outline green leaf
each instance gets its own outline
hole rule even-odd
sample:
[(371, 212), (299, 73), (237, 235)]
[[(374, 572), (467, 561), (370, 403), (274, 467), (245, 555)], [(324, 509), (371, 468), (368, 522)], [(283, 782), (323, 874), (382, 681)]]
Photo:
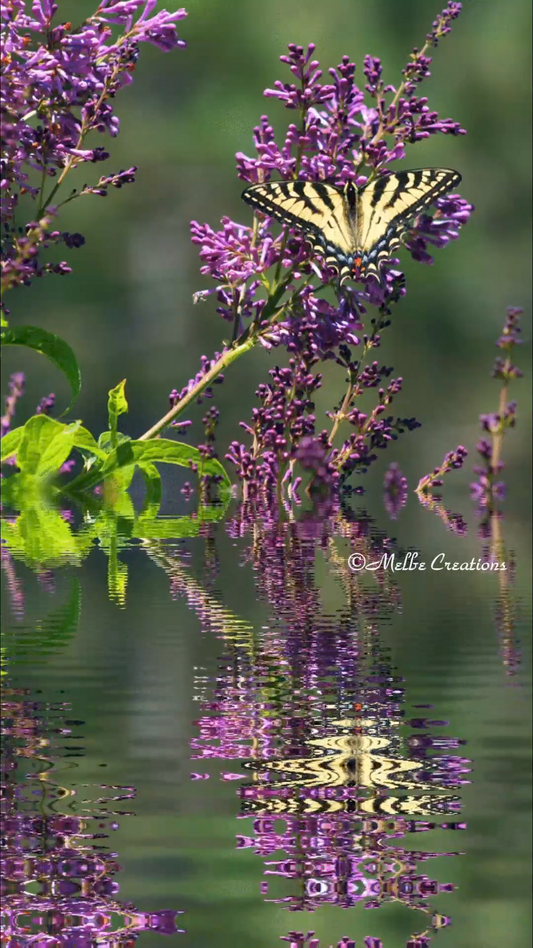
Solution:
[(158, 510), (161, 503), (162, 495), (162, 490), (161, 477), (155, 465), (151, 462), (146, 462), (139, 465), (145, 483), (146, 491), (144, 505), (145, 509), (149, 508)]
[(17, 454), (17, 464), (23, 473), (35, 475), (43, 456), (57, 435), (66, 427), (61, 423), (44, 414), (32, 416), (25, 424), (21, 441)]
[[(99, 447), (90, 432), (82, 426), (79, 420), (67, 426), (43, 414), (32, 416), (21, 430), (18, 439), (19, 443), (16, 447), (18, 465), (24, 474), (42, 478), (49, 477), (56, 472), (67, 459), (74, 447), (82, 451), (103, 461), (107, 454)], [(12, 453), (9, 442), (6, 449)]]
[[(101, 433), (98, 439), (98, 445), (107, 455), (112, 451), (112, 432), (108, 430)], [(130, 441), (131, 437), (121, 432), (117, 432), (116, 436), (117, 440), (115, 445), (123, 443), (125, 441)]]
[(82, 426), (80, 422), (75, 422), (76, 427), (74, 431), (74, 426), (67, 426), (73, 428), (73, 446), (82, 452), (87, 453), (103, 460), (107, 453), (102, 449), (88, 430)]
[(1, 345), (18, 345), (30, 348), (46, 356), (61, 370), (69, 382), (71, 390), (71, 400), (67, 410), (69, 410), (79, 394), (81, 387), (81, 375), (74, 352), (68, 344), (59, 337), (38, 327), (24, 326), (13, 328), (3, 329), (1, 336)]
[(156, 439), (149, 441), (131, 441), (134, 453), (139, 452), (139, 459), (145, 463), (150, 461), (155, 463), (160, 462), (176, 464), (190, 469), (193, 464), (196, 468), (198, 475), (205, 475), (220, 476), (223, 484), (230, 486), (231, 482), (221, 463), (216, 459), (203, 457), (198, 449), (186, 444), (167, 439)]
[(111, 447), (115, 448), (117, 444), (118, 417), (122, 414), (128, 412), (128, 404), (125, 395), (125, 389), (126, 379), (124, 379), (114, 388), (108, 392), (108, 410), (109, 426), (111, 437)]
[(69, 425), (61, 425), (61, 430), (55, 436), (41, 456), (36, 472), (37, 477), (46, 477), (58, 471), (62, 464), (66, 461), (74, 447), (97, 457), (104, 459), (106, 455), (98, 446), (95, 440), (89, 431), (81, 426), (81, 422), (77, 421)]
[(3, 462), (16, 453), (22, 440), (24, 428), (22, 426), (9, 431), (0, 440), (1, 461)]
[(102, 466), (78, 476), (68, 486), (69, 491), (87, 490), (92, 488), (101, 480), (118, 471), (131, 465), (142, 465), (161, 462), (170, 463), (189, 468), (194, 464), (199, 475), (220, 476), (222, 485), (229, 489), (230, 480), (221, 463), (216, 459), (203, 457), (197, 449), (189, 445), (166, 439), (155, 439), (151, 441), (126, 441), (120, 444), (110, 453)]

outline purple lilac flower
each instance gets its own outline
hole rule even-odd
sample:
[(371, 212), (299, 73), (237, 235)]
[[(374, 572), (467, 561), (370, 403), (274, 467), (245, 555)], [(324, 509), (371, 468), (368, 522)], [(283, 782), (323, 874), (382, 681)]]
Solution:
[(408, 486), (407, 481), (396, 462), (392, 462), (386, 472), (384, 480), (384, 501), (385, 507), (389, 516), (392, 520), (396, 520), (401, 510), (405, 505), (407, 501)]
[[(289, 361), (289, 367), (270, 369), (272, 383), (259, 385), (256, 394), (262, 403), (262, 408), (252, 410), (252, 424), (240, 423), (253, 440), (250, 448), (234, 440), (226, 456), (235, 466), (244, 489), (244, 499), (263, 490), (270, 493), (285, 486), (289, 499), (299, 502), (298, 490), (302, 482), (302, 473), (312, 473), (306, 493), (338, 491), (354, 472), (364, 473), (378, 457), (376, 450), (382, 450), (406, 430), (413, 430), (420, 425), (415, 418), (395, 418), (384, 413), (402, 387), (402, 378), (392, 379), (385, 388), (379, 384), (391, 375), (392, 369), (375, 361), (362, 369), (352, 357), (350, 349), (338, 336), (335, 343), (335, 323), (330, 324), (327, 338), (316, 315), (301, 319), (299, 336), (295, 331), (288, 347), (295, 355)], [(313, 371), (315, 364), (330, 357), (346, 368), (353, 379), (351, 401), (366, 389), (377, 388), (378, 403), (369, 416), (355, 408), (344, 411), (344, 419), (354, 429), (339, 449), (332, 444), (336, 423), (329, 434), (325, 429), (317, 433), (314, 409), (314, 394), (322, 385), (322, 375)], [(349, 338), (352, 345), (359, 340), (353, 334), (360, 324), (353, 319)], [(377, 343), (365, 339), (367, 347)]]
[(416, 493), (427, 493), (435, 487), (442, 486), (444, 475), (453, 470), (460, 469), (463, 465), (468, 454), (467, 448), (459, 444), (456, 449), (447, 453), (444, 458), (440, 466), (435, 467), (432, 473), (426, 475), (420, 479), (416, 489)]
[[(155, 11), (155, 0), (102, 0), (95, 12), (76, 27), (67, 22), (53, 24), (58, 5), (47, 0), (11, 0), (2, 5), (2, 29), (3, 67), (1, 82), (2, 156), (1, 205), (3, 234), (2, 288), (9, 288), (29, 281), (47, 271), (70, 272), (65, 262), (44, 266), (39, 260), (40, 252), (62, 236), (50, 233), (51, 219), (55, 213), (55, 197), (69, 170), (83, 163), (99, 163), (110, 156), (103, 146), (85, 147), (85, 136), (94, 131), (117, 136), (120, 123), (113, 106), (116, 93), (125, 85), (131, 83), (140, 43), (148, 42), (165, 51), (186, 45), (177, 35), (176, 23), (187, 15), (183, 9), (170, 13), (165, 10)], [(106, 194), (109, 186), (117, 187), (134, 180), (135, 167), (100, 179), (96, 186), (72, 191), (61, 203), (86, 193)], [(21, 238), (14, 224), (14, 215), (21, 195), (30, 195), (36, 202), (35, 220), (26, 226), (26, 234)], [(80, 239), (74, 242), (65, 241), (68, 246), (80, 246)]]
[[(405, 98), (395, 99), (386, 113), (381, 102), (381, 124), (376, 109), (364, 105), (365, 93), (355, 85), (355, 66), (346, 56), (336, 69), (329, 69), (331, 82), (325, 85), (320, 82), (322, 74), (318, 61), (311, 58), (316, 48), (311, 43), (307, 50), (290, 43), (288, 55), (280, 57), (296, 78), (296, 83), (276, 81), (273, 89), (265, 90), (265, 96), (279, 99), (287, 109), (301, 112), (301, 125), (289, 124), (284, 143), (281, 147), (276, 143), (272, 126), (265, 114), (254, 131), (257, 158), (237, 153), (237, 173), (242, 180), (253, 183), (269, 180), (273, 172), (282, 178), (332, 182), (341, 185), (350, 179), (361, 185), (366, 181), (365, 166), (374, 171), (404, 155), (403, 140), (415, 141), (438, 132), (464, 133), (458, 126), (449, 120), (439, 121), (436, 113), (429, 111), (425, 99), (419, 101), (411, 93)], [(320, 261), (312, 258), (300, 233), (291, 231), (291, 240), (282, 242), (271, 233), (271, 222), (266, 218), (252, 229), (223, 218), (223, 230), (216, 233), (208, 226), (192, 222), (193, 241), (201, 246), (202, 272), (213, 277), (219, 284), (215, 292), (226, 294), (220, 311), (225, 318), (232, 319), (236, 296), (251, 296), (242, 316), (254, 316), (262, 302), (256, 298), (262, 283), (255, 278), (276, 264), (294, 271), (295, 277), (316, 273), (322, 284), (337, 282)], [(428, 258), (425, 248), (428, 242), (441, 247), (459, 235), (459, 229), (468, 219), (473, 208), (457, 194), (436, 200), (435, 218), (424, 213), (412, 226), (407, 244), (416, 260)], [(375, 305), (378, 291), (381, 304), (389, 298), (395, 277), (386, 271), (382, 288), (367, 287), (356, 296)], [(371, 96), (376, 94), (382, 69), (380, 61), (366, 56), (364, 70)], [(384, 138), (393, 135), (396, 142), (388, 151)], [(397, 91), (390, 85), (386, 91)]]
[(500, 394), (498, 411), (480, 415), (480, 422), (483, 435), (476, 448), (482, 462), (472, 468), (477, 477), (470, 485), (472, 498), (478, 508), (488, 514), (489, 518), (497, 503), (504, 500), (506, 491), (505, 484), (498, 478), (504, 466), (501, 456), (505, 432), (516, 425), (517, 401), (508, 401), (508, 391), (510, 382), (522, 377), (523, 373), (512, 361), (514, 347), (521, 344), (520, 316), (524, 310), (511, 306), (507, 312), (502, 334), (496, 342), (496, 346), (504, 352), (504, 356), (499, 356), (495, 359), (492, 376), (501, 382)]
[(38, 405), (36, 409), (36, 413), (39, 414), (41, 413), (46, 415), (50, 415), (54, 408), (55, 404), (55, 394), (50, 392), (50, 395), (42, 398)]

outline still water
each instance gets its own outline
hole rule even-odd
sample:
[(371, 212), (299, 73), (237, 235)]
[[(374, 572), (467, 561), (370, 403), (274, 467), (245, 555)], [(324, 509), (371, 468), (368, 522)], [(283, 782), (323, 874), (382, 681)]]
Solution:
[[(220, 523), (158, 520), (159, 528), (133, 531), (127, 517), (106, 528), (93, 548), (72, 547), (66, 561), (45, 562), (24, 543), (22, 528), (3, 550), (4, 606), (3, 670), (4, 944), (45, 948), (100, 945), (181, 946), (192, 948), (309, 948), (345, 945), (360, 948), (522, 948), (529, 943), (529, 593), (519, 524), (500, 522), (468, 530), (441, 510), (428, 512), (417, 553), (427, 570), (349, 570), (348, 557), (354, 553), (372, 563), (391, 551), (401, 563), (408, 547), (390, 538), (401, 531), (361, 510), (305, 516), (294, 522), (235, 510)], [(507, 570), (431, 570), (430, 563), (440, 550), (451, 562), (506, 562)], [(73, 536), (84, 530), (66, 517)]]

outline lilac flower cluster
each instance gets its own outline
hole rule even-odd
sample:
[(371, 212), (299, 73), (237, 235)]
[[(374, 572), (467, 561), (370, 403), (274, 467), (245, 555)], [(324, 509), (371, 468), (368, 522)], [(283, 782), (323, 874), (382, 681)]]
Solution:
[[(283, 146), (277, 144), (269, 119), (265, 114), (254, 131), (256, 159), (237, 152), (237, 173), (242, 180), (253, 183), (269, 180), (273, 172), (285, 180), (329, 181), (340, 186), (350, 179), (362, 185), (370, 173), (374, 174), (405, 155), (403, 142), (420, 140), (438, 132), (464, 134), (459, 125), (449, 120), (439, 120), (437, 114), (429, 111), (426, 99), (417, 99), (403, 82), (398, 89), (375, 82), (365, 87), (377, 101), (375, 109), (365, 105), (365, 93), (355, 85), (355, 66), (346, 56), (336, 69), (329, 70), (333, 82), (324, 86), (320, 81), (322, 74), (318, 61), (311, 58), (316, 48), (311, 43), (307, 50), (290, 43), (289, 55), (280, 57), (296, 78), (297, 83), (276, 82), (274, 88), (265, 90), (265, 96), (279, 99), (287, 109), (299, 111), (302, 116), (300, 125), (290, 123)], [(247, 228), (224, 217), (222, 230), (215, 232), (209, 225), (191, 224), (193, 242), (199, 244), (203, 273), (217, 280), (216, 292), (222, 305), (219, 310), (226, 319), (233, 319), (235, 305), (240, 305), (240, 318), (255, 316), (265, 303), (255, 295), (265, 282), (257, 277), (276, 265), (290, 271), (295, 280), (302, 276), (316, 274), (323, 284), (335, 284), (335, 280), (319, 260), (313, 260), (305, 241), (291, 229), (289, 241), (274, 237), (268, 219)], [(456, 194), (437, 200), (435, 218), (425, 214), (415, 221), (410, 233), (412, 252), (415, 259), (431, 259), (422, 252), (428, 242), (439, 247), (458, 237), (460, 228), (469, 218), (473, 207)], [(372, 291), (369, 286), (355, 295), (374, 304), (388, 299), (397, 275), (389, 272), (385, 277), (385, 285)], [(381, 61), (366, 56), (364, 70), (367, 79), (381, 74)], [(384, 93), (395, 93), (391, 104), (385, 109)], [(394, 146), (388, 150), (385, 139), (393, 136)]]
[(55, 394), (50, 392), (50, 395), (42, 398), (38, 405), (36, 409), (36, 414), (43, 414), (50, 415), (55, 405)]
[[(220, 315), (233, 325), (232, 347), (251, 340), (269, 348), (286, 348), (290, 355), (289, 369), (273, 369), (270, 382), (257, 390), (262, 407), (254, 410), (250, 424), (243, 425), (252, 439), (250, 446), (233, 441), (226, 456), (234, 463), (246, 494), (285, 489), (294, 500), (302, 480), (311, 474), (306, 490), (340, 490), (353, 472), (365, 471), (376, 458), (375, 449), (384, 449), (401, 431), (419, 426), (417, 420), (388, 417), (386, 408), (401, 389), (401, 378), (380, 386), (388, 370), (366, 364), (369, 349), (380, 344), (380, 330), (388, 325), (391, 305), (405, 294), (405, 278), (391, 258), (382, 268), (380, 282), (370, 277), (360, 286), (340, 286), (337, 275), (315, 254), (299, 229), (290, 227), (276, 233), (273, 220), (260, 214), (249, 227), (223, 217), (221, 230), (192, 221), (192, 241), (200, 247), (201, 272), (215, 281), (215, 287), (198, 292), (197, 299), (215, 293)], [(448, 32), (462, 5), (451, 2), (435, 21), (422, 51), (414, 51), (398, 86), (384, 85), (382, 61), (368, 55), (363, 62), (364, 89), (355, 84), (355, 64), (346, 57), (329, 71), (328, 82), (322, 83), (322, 72), (312, 43), (306, 50), (292, 43), (282, 60), (292, 74), (288, 81), (277, 80), (264, 96), (277, 99), (294, 116), (280, 145), (267, 115), (254, 130), (255, 156), (236, 154), (238, 178), (252, 184), (276, 179), (332, 183), (340, 187), (350, 180), (360, 185), (390, 170), (391, 163), (404, 157), (406, 146), (436, 134), (465, 134), (459, 123), (439, 117), (418, 94), (418, 86), (428, 74), (431, 61), (427, 53)], [(404, 242), (416, 261), (434, 262), (427, 248), (440, 248), (459, 236), (473, 209), (461, 196), (454, 194), (436, 199), (433, 213), (423, 212), (411, 223)], [(330, 433), (317, 429), (312, 394), (321, 384), (318, 362), (333, 360), (347, 370), (348, 392), (333, 414)], [(367, 415), (355, 408), (355, 400), (369, 387), (378, 387), (378, 405)], [(345, 421), (355, 429), (341, 446), (333, 446), (338, 429)], [(379, 310), (371, 332), (364, 333), (364, 318), (370, 306)]]
[(417, 493), (425, 494), (429, 492), (434, 488), (442, 485), (444, 475), (452, 471), (462, 467), (468, 454), (467, 448), (459, 444), (456, 449), (451, 451), (446, 454), (440, 466), (435, 467), (433, 471), (420, 479), (416, 489)]
[(471, 494), (478, 507), (489, 512), (494, 508), (494, 502), (505, 500), (505, 484), (497, 478), (504, 466), (501, 459), (504, 435), (507, 430), (515, 426), (517, 405), (515, 401), (508, 401), (508, 391), (510, 382), (522, 377), (523, 373), (513, 362), (513, 348), (521, 344), (520, 335), (520, 316), (524, 310), (514, 307), (509, 307), (507, 313), (502, 333), (495, 345), (505, 353), (495, 359), (492, 376), (501, 382), (499, 405), (498, 412), (480, 415), (480, 420), (483, 436), (477, 444), (477, 450), (482, 463), (473, 467), (477, 478), (471, 485)]
[[(333, 319), (327, 327), (320, 323), (321, 308), (317, 308), (313, 313), (301, 319), (298, 337), (292, 316), (288, 322), (288, 335), (292, 334), (286, 348), (295, 354), (290, 358), (288, 367), (270, 369), (271, 383), (259, 385), (256, 394), (262, 403), (262, 408), (252, 410), (252, 424), (240, 423), (253, 440), (250, 448), (234, 440), (225, 458), (232, 462), (243, 485), (245, 499), (262, 491), (270, 492), (286, 488), (290, 500), (300, 503), (298, 490), (307, 475), (306, 493), (324, 494), (347, 489), (346, 481), (354, 472), (364, 473), (377, 458), (376, 450), (382, 450), (402, 432), (420, 427), (416, 418), (400, 418), (384, 414), (402, 387), (402, 378), (393, 379), (384, 387), (379, 383), (389, 378), (393, 370), (375, 361), (368, 365), (354, 358)], [(314, 395), (322, 383), (322, 375), (312, 371), (318, 362), (333, 359), (347, 371), (348, 392), (338, 410), (327, 413), (334, 421), (330, 431), (316, 431)], [(364, 390), (377, 388), (377, 404), (369, 415), (352, 406), (355, 400)], [(341, 421), (346, 421), (354, 430), (339, 448), (333, 446), (333, 440)], [(355, 334), (362, 325), (354, 319), (344, 329), (344, 339), (348, 338), (351, 345), (358, 345), (360, 340)], [(362, 336), (365, 354), (381, 342), (375, 331), (372, 337)]]
[[(245, 495), (250, 496), (259, 491), (269, 491), (291, 478), (294, 465), (298, 462), (303, 470), (311, 473), (314, 487), (333, 487), (339, 476), (328, 459), (330, 452), (327, 431), (316, 437), (313, 395), (321, 384), (321, 376), (310, 371), (318, 358), (308, 351), (298, 359), (290, 358), (288, 367), (270, 369), (271, 383), (261, 383), (256, 393), (262, 407), (253, 409), (251, 426), (240, 422), (252, 438), (253, 446), (250, 451), (237, 441), (232, 443), (226, 457), (234, 464), (245, 489)], [(288, 484), (291, 497), (298, 499), (298, 489), (303, 479), (299, 475)]]
[[(67, 22), (53, 23), (59, 6), (51, 0), (6, 0), (2, 5), (2, 144), (1, 207), (3, 226), (2, 288), (8, 288), (24, 283), (50, 269), (63, 273), (69, 270), (65, 263), (44, 266), (39, 260), (40, 252), (51, 243), (63, 239), (67, 246), (79, 246), (58, 233), (50, 233), (51, 221), (57, 210), (56, 196), (68, 172), (82, 164), (95, 164), (107, 159), (110, 155), (102, 146), (86, 147), (85, 139), (91, 131), (118, 135), (120, 124), (112, 103), (118, 91), (132, 80), (140, 42), (148, 42), (165, 51), (186, 45), (177, 35), (176, 23), (187, 15), (183, 9), (170, 13), (165, 10), (155, 11), (156, 0), (101, 0), (95, 12), (76, 27)], [(61, 203), (86, 193), (106, 194), (109, 186), (118, 187), (134, 179), (135, 167), (100, 179), (97, 185), (72, 191)], [(27, 224), (22, 236), (14, 224), (15, 211), (23, 195), (30, 195), (36, 202), (35, 220)]]

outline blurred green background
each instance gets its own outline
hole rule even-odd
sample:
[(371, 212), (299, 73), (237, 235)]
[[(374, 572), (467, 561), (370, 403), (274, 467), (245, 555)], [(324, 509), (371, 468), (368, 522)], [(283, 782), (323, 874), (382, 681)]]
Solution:
[[(60, 227), (83, 232), (88, 242), (82, 249), (66, 252), (75, 272), (67, 277), (50, 276), (10, 295), (13, 322), (37, 324), (62, 335), (76, 349), (83, 375), (83, 393), (73, 412), (92, 428), (104, 428), (107, 389), (127, 377), (130, 413), (123, 426), (136, 437), (166, 411), (169, 390), (182, 387), (197, 370), (200, 353), (212, 354), (229, 328), (215, 312), (215, 299), (193, 306), (192, 293), (213, 284), (199, 273), (198, 251), (188, 237), (191, 218), (217, 226), (223, 214), (248, 223), (251, 210), (240, 201), (242, 186), (235, 173), (234, 152), (253, 153), (252, 129), (265, 111), (281, 135), (292, 116), (276, 100), (264, 99), (262, 90), (290, 73), (278, 59), (288, 42), (315, 43), (324, 72), (347, 52), (361, 66), (366, 51), (383, 58), (386, 81), (396, 82), (413, 46), (420, 46), (441, 4), (436, 0), (374, 0), (370, 3), (281, 0), (189, 0), (189, 16), (178, 27), (189, 48), (165, 54), (144, 43), (133, 83), (115, 99), (122, 129), (117, 140), (98, 138), (112, 152), (105, 168), (86, 166), (71, 175), (72, 185), (82, 185), (88, 175), (138, 165), (137, 182), (103, 199), (91, 196), (64, 208)], [(468, 131), (467, 137), (436, 136), (409, 149), (404, 166), (444, 165), (462, 172), (461, 192), (477, 209), (458, 241), (437, 253), (434, 267), (419, 266), (402, 253), (408, 289), (383, 340), (382, 359), (406, 379), (404, 390), (396, 405), (399, 415), (417, 415), (424, 427), (406, 436), (395, 452), (410, 480), (419, 478), (459, 442), (474, 450), (479, 413), (497, 408), (497, 385), (489, 378), (496, 340), (508, 305), (525, 306), (525, 339), (529, 339), (530, 248), (529, 233), (529, 66), (530, 2), (517, 0), (504, 7), (499, 0), (466, 0), (462, 14), (434, 54), (433, 76), (422, 86), (432, 108), (459, 121)], [(239, 434), (238, 421), (249, 416), (257, 383), (283, 354), (260, 351), (231, 366), (216, 395), (222, 412), (221, 448)], [(4, 356), (4, 369), (25, 368), (29, 373), (27, 413), (43, 395), (55, 389), (62, 408), (69, 401), (66, 385), (41, 357), (15, 348)], [(509, 479), (526, 503), (528, 481), (517, 474), (527, 457), (527, 383), (519, 383), (512, 394), (519, 399), (519, 431), (508, 438)], [(330, 407), (344, 387), (344, 379), (330, 366), (320, 408)], [(93, 10), (93, 2), (61, 2), (58, 18), (76, 21)], [(202, 440), (199, 423), (190, 436)], [(526, 363), (525, 345), (518, 356)]]

